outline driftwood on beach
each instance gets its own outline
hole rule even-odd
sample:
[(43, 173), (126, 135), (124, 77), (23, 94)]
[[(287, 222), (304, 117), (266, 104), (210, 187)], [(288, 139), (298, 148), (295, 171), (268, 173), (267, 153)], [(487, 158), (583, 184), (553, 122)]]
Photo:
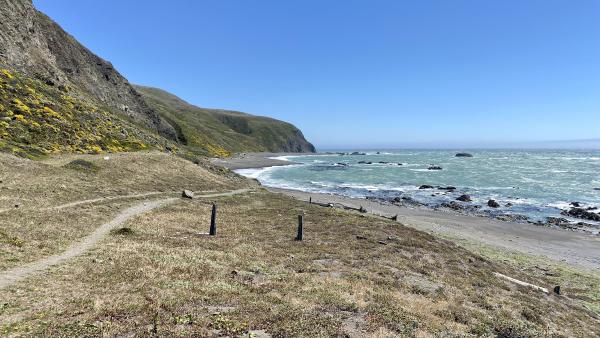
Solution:
[(498, 277), (514, 283), (518, 285), (529, 287), (543, 292), (548, 294), (549, 292), (550, 291), (546, 288), (542, 287), (522, 281), (513, 278), (499, 273), (498, 272), (494, 272), (493, 274)]
[[(311, 196), (311, 198), (309, 198), (309, 203), (324, 207), (339, 208), (344, 210), (348, 210), (355, 211), (362, 213), (367, 213), (367, 209), (362, 206), (358, 208), (335, 202), (333, 203), (325, 203), (317, 202), (313, 201)], [(378, 215), (378, 216), (395, 221), (399, 220), (398, 219), (398, 215), (397, 214), (393, 216)]]

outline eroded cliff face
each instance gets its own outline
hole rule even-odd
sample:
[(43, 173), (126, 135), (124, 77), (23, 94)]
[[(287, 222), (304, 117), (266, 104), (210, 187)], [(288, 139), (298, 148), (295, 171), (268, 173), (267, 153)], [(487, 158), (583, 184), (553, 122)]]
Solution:
[(314, 152), (314, 148), (296, 127), (283, 121), (231, 111), (197, 108), (161, 90), (133, 86), (108, 62), (89, 51), (51, 19), (35, 9), (31, 0), (0, 0), (0, 151), (8, 149), (19, 154), (44, 154), (58, 152), (130, 151), (146, 147), (171, 148), (175, 141), (185, 151), (196, 155), (225, 156), (237, 152), (257, 151)]
[(176, 134), (172, 126), (158, 115), (143, 99), (122, 75), (108, 62), (94, 54), (82, 45), (48, 17), (34, 8), (31, 0), (0, 0), (0, 64), (41, 80), (48, 84), (69, 92), (72, 95), (81, 95), (107, 106), (120, 113), (172, 140), (176, 140)]

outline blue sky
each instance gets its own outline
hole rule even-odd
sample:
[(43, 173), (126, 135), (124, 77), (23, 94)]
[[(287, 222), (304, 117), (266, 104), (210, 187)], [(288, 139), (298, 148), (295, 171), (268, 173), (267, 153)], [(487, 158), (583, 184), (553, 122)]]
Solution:
[(34, 0), (34, 4), (95, 53), (108, 60), (131, 82), (163, 88), (198, 106), (238, 110), (278, 118), (294, 123), (320, 148), (385, 147), (410, 146), (454, 147), (498, 146), (538, 141), (600, 138), (600, 0), (448, 1), (326, 1), (236, 1), (218, 0), (208, 1)]

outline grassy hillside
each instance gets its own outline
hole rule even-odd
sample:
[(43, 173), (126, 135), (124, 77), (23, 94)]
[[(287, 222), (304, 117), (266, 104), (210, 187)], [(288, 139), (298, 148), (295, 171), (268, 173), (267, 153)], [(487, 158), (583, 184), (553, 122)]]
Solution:
[(48, 154), (64, 152), (92, 153), (129, 151), (145, 149), (151, 147), (161, 147), (169, 142), (153, 132), (136, 125), (117, 114), (112, 113), (109, 109), (98, 105), (94, 101), (81, 99), (74, 89), (55, 85), (31, 78), (3, 67), (0, 71), (0, 150), (26, 157), (36, 157)]
[(156, 111), (176, 129), (180, 141), (191, 151), (195, 153), (212, 156), (226, 156), (236, 152), (262, 151), (279, 152), (314, 152), (314, 147), (305, 140), (300, 130), (288, 123), (270, 118), (251, 115), (239, 112), (232, 111), (201, 108), (191, 105), (172, 94), (159, 89), (139, 86), (135, 87), (143, 96), (152, 108)]
[(115, 112), (111, 108), (100, 105), (94, 100), (84, 98), (76, 88), (62, 86), (32, 78), (10, 69), (0, 67), (0, 151), (9, 152), (24, 157), (34, 158), (57, 153), (95, 153), (133, 151), (151, 148), (160, 149), (167, 147), (190, 159), (198, 155), (224, 157), (236, 152), (259, 151), (314, 151), (312, 145), (305, 140), (300, 131), (291, 124), (265, 117), (259, 117), (237, 112), (196, 108), (161, 90), (140, 87), (145, 99), (167, 120), (176, 128), (179, 144), (166, 139), (146, 127)]
[[(503, 256), (487, 259), (446, 241), (386, 219), (312, 205), (266, 191), (235, 175), (227, 176), (169, 154), (152, 152), (114, 154), (106, 161), (103, 155), (63, 155), (40, 162), (0, 154), (1, 197), (0, 202), (0, 271), (58, 253), (128, 207), (141, 202), (177, 196), (183, 188), (208, 192), (251, 187), (252, 192), (230, 197), (179, 199), (170, 205), (136, 217), (114, 231), (85, 254), (0, 290), (0, 337), (117, 337), (248, 337), (250, 331), (261, 330), (275, 337), (495, 337), (596, 337), (600, 323), (597, 316), (580, 305), (599, 284), (598, 273), (576, 276), (555, 268), (546, 260), (538, 270), (521, 262), (512, 266)], [(562, 284), (564, 295), (549, 295), (496, 278), (493, 271), (546, 287)], [(218, 237), (201, 235), (209, 229), (211, 202), (218, 202)], [(294, 241), (296, 216), (305, 213), (305, 234), (303, 242)]]

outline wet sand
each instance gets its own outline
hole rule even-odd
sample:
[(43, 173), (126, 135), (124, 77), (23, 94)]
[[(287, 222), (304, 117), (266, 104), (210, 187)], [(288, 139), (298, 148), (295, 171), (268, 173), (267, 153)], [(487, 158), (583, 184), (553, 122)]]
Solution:
[(243, 169), (260, 168), (276, 166), (282, 166), (294, 164), (294, 162), (282, 160), (274, 159), (272, 157), (295, 155), (302, 155), (299, 153), (240, 153), (228, 158), (214, 158), (210, 159), (211, 163), (225, 167), (232, 170)]

